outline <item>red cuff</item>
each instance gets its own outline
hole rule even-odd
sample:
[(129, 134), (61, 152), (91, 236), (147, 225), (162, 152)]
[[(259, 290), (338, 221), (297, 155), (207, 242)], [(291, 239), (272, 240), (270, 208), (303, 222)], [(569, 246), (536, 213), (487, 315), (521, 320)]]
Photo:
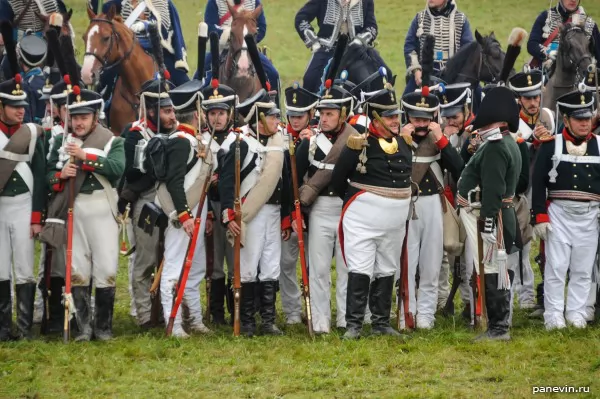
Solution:
[(56, 172), (55, 177), (57, 181), (56, 183), (51, 186), (52, 190), (55, 192), (59, 192), (63, 191), (64, 187), (64, 180), (63, 180), (60, 178), (61, 174), (61, 172)]
[(192, 218), (192, 216), (190, 212), (189, 211), (185, 211), (181, 213), (178, 216), (179, 221), (183, 224), (186, 221)]
[(535, 218), (535, 222), (536, 224), (545, 223), (550, 223), (550, 220), (548, 214), (537, 214)]
[(213, 211), (209, 211), (207, 214), (207, 219), (210, 220), (214, 220), (214, 215)]
[(446, 136), (442, 136), (442, 138), (441, 138), (437, 141), (435, 143), (440, 150), (444, 149), (449, 143), (449, 141), (447, 137)]
[(33, 213), (32, 211), (31, 222), (32, 225), (37, 224), (41, 224), (42, 222), (42, 212), (36, 211), (34, 211)]
[(235, 211), (232, 209), (224, 209), (222, 213), (222, 224), (226, 224), (234, 220), (235, 218)]
[(287, 217), (282, 218), (281, 223), (281, 229), (284, 230), (291, 228), (291, 220), (290, 216), (285, 216)]
[(96, 161), (98, 160), (98, 156), (96, 154), (86, 153), (86, 160), (89, 161)]

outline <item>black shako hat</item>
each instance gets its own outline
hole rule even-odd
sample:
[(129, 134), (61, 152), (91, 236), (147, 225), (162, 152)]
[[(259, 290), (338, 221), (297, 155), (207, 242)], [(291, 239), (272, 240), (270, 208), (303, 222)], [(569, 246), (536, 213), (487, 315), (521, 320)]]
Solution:
[(68, 96), (68, 109), (70, 115), (78, 115), (82, 114), (95, 113), (99, 111), (103, 108), (103, 102), (101, 94), (91, 90), (82, 89), (78, 86), (74, 86), (72, 92)]
[(209, 111), (213, 109), (222, 109), (228, 111), (236, 106), (237, 96), (234, 90), (229, 86), (219, 83), (218, 79), (212, 79), (211, 85), (204, 88), (202, 92), (204, 100), (203, 101), (202, 107), (205, 111)]
[(297, 81), (292, 86), (285, 89), (285, 98), (286, 116), (301, 116), (317, 106), (319, 99), (319, 97), (311, 92), (301, 87)]
[(22, 77), (18, 74), (13, 78), (0, 83), (0, 104), (5, 105), (16, 107), (26, 107), (30, 105), (27, 101), (27, 95), (23, 88)]
[(449, 117), (457, 115), (460, 112), (464, 111), (465, 104), (469, 104), (471, 101), (471, 84), (467, 82), (459, 83), (443, 86), (443, 89), (436, 92), (440, 103), (440, 111), (442, 117)]
[(508, 81), (508, 87), (515, 92), (516, 95), (522, 97), (535, 97), (541, 95), (543, 83), (543, 74), (541, 70), (533, 69), (535, 70), (526, 71), (515, 74)]
[(406, 94), (402, 97), (401, 102), (402, 106), (408, 117), (431, 119), (433, 119), (439, 108), (439, 100), (437, 96), (429, 91), (429, 87), (425, 86), (421, 90)]
[(243, 118), (245, 123), (254, 124), (258, 119), (260, 114), (262, 113), (266, 116), (280, 114), (280, 110), (278, 109), (265, 89), (262, 89), (253, 96), (242, 103), (239, 104), (237, 108), (239, 113)]
[(595, 100), (594, 93), (590, 91), (580, 92), (582, 91), (573, 91), (562, 96), (557, 99), (557, 105), (559, 110), (563, 115), (577, 119), (589, 119), (593, 117), (594, 105)]
[(201, 91), (202, 87), (202, 82), (194, 79), (187, 82), (169, 91), (169, 96), (175, 111), (183, 113), (188, 112), (199, 111), (198, 106), (198, 101), (202, 102), (203, 99)]

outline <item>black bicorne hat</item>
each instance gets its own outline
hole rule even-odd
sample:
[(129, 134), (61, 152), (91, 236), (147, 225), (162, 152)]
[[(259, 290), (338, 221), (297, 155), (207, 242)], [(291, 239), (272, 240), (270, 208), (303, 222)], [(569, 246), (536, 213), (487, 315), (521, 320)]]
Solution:
[(435, 114), (439, 109), (439, 99), (435, 94), (431, 93), (428, 86), (424, 86), (421, 90), (405, 94), (401, 100), (402, 107), (406, 113), (407, 117), (434, 119)]
[(563, 115), (577, 119), (589, 119), (593, 117), (594, 106), (595, 100), (594, 93), (590, 91), (573, 91), (562, 96), (557, 99), (557, 105), (559, 110)]
[(234, 90), (230, 87), (219, 83), (218, 79), (211, 79), (211, 85), (204, 88), (202, 92), (204, 100), (202, 107), (205, 111), (209, 111), (213, 109), (222, 109), (228, 111), (236, 106), (237, 96)]
[(325, 83), (325, 91), (318, 103), (316, 109), (341, 109), (343, 106), (350, 105), (350, 110), (354, 109), (354, 99), (353, 95), (341, 86), (333, 85), (331, 80), (327, 80)]
[(28, 31), (22, 39), (18, 43), (16, 47), (17, 56), (21, 59), (24, 64), (30, 67), (36, 67), (41, 65), (46, 59), (48, 48), (47, 42), (41, 38)]
[(194, 79), (187, 82), (169, 91), (169, 96), (173, 106), (177, 112), (183, 112), (181, 113), (196, 111), (198, 110), (198, 101), (202, 102), (202, 82)]
[(449, 117), (457, 115), (460, 112), (464, 111), (464, 106), (471, 103), (471, 84), (466, 82), (464, 83), (458, 83), (445, 86), (443, 84), (439, 86), (440, 88), (436, 93), (440, 103), (440, 111), (442, 117)]
[(68, 109), (70, 115), (78, 115), (98, 112), (102, 110), (104, 103), (100, 94), (92, 90), (82, 89), (78, 86), (74, 86), (72, 92), (68, 96)]
[(301, 87), (297, 81), (292, 86), (285, 89), (285, 96), (286, 116), (301, 116), (313, 109), (317, 106), (319, 100), (318, 96)]
[(505, 86), (499, 86), (491, 88), (484, 98), (479, 107), (477, 116), (473, 122), (473, 129), (476, 130), (488, 125), (498, 122), (507, 122), (510, 132), (517, 132), (519, 128), (519, 118), (520, 108), (515, 99), (514, 93)]
[(261, 112), (266, 116), (280, 114), (280, 111), (270, 97), (266, 90), (262, 89), (252, 97), (239, 104), (237, 108), (239, 113), (243, 118), (245, 123), (253, 124), (260, 114)]
[(0, 104), (5, 105), (16, 107), (25, 107), (29, 105), (27, 101), (27, 93), (23, 90), (22, 81), (22, 76), (18, 74), (13, 78), (0, 83)]
[(543, 82), (543, 75), (542, 70), (534, 69), (532, 70), (527, 70), (516, 74), (509, 78), (508, 83), (508, 87), (515, 92), (516, 95), (520, 97), (533, 97), (540, 96), (542, 92)]

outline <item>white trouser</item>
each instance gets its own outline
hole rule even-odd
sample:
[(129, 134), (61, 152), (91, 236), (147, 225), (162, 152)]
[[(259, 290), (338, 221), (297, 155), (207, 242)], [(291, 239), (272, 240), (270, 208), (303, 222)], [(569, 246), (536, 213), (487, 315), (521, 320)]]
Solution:
[[(418, 219), (409, 221), (408, 243), (409, 287), (410, 309), (412, 313), (417, 315), (417, 325), (434, 321), (437, 304), (438, 287), (440, 270), (443, 256), (443, 222), (442, 207), (439, 195), (420, 196), (415, 203), (415, 209)], [(415, 281), (418, 266), (419, 273), (419, 285), (417, 293)]]
[[(464, 207), (460, 211), (460, 217), (466, 230), (467, 236), (465, 244), (465, 253), (467, 254), (466, 271), (469, 278), (470, 278), (474, 266), (478, 275), (479, 273), (479, 265), (478, 242), (477, 222), (479, 215), (479, 209), (475, 209), (469, 212)], [(485, 274), (495, 274), (499, 273), (499, 269), (495, 259), (484, 262), (484, 270)], [(485, 240), (483, 243), (483, 252), (487, 254), (489, 245)]]
[(534, 286), (534, 275), (530, 260), (531, 244), (532, 240), (523, 247), (522, 253), (523, 273), (523, 281), (521, 281), (520, 272), (520, 266), (517, 262), (516, 268), (514, 270), (515, 274), (513, 288), (514, 286), (514, 294), (516, 294), (520, 305), (533, 305), (535, 301)]
[(262, 282), (271, 281), (277, 281), (280, 275), (281, 239), (281, 224), (280, 205), (265, 204), (261, 208), (253, 220), (246, 224), (245, 239), (245, 244), (240, 253), (240, 271), (242, 283), (256, 282), (258, 280)]
[[(160, 284), (162, 306), (165, 320), (169, 319), (173, 303), (173, 292), (177, 285), (186, 257), (186, 253), (190, 239), (183, 229), (174, 227), (170, 222), (165, 233), (165, 243), (164, 264)], [(182, 305), (178, 310), (175, 320), (175, 328), (179, 328), (181, 324), (182, 306), (186, 306), (189, 310), (192, 323), (202, 323), (202, 316), (199, 286), (206, 270), (206, 260), (204, 239), (205, 223), (207, 212), (207, 206), (206, 201), (201, 216), (201, 221), (192, 262), (185, 288)], [(192, 211), (193, 216), (197, 213), (198, 204)]]
[(228, 266), (227, 275), (232, 280), (233, 272), (233, 249), (226, 236), (227, 228), (222, 225), (221, 203), (216, 201), (211, 201), (212, 210), (214, 215), (213, 228), (213, 232), (214, 254), (212, 280), (221, 279), (225, 278), (224, 266), (225, 262)]
[[(15, 284), (35, 283), (34, 268), (34, 241), (30, 236), (30, 232), (32, 208), (32, 198), (30, 193), (25, 193), (12, 197), (4, 196), (0, 196), (0, 281), (7, 281), (12, 279)], [(10, 271), (14, 265), (14, 273)]]
[[(298, 284), (298, 280), (296, 267), (298, 262), (299, 255), (298, 238), (297, 233), (292, 233), (289, 241), (282, 241), (281, 248), (281, 257), (280, 264), (281, 270), (279, 279), (280, 293), (283, 311), (288, 321), (292, 321), (297, 322), (301, 321), (302, 306), (301, 303), (301, 293)], [(306, 245), (305, 240), (305, 254), (307, 254)], [(306, 240), (306, 233), (303, 238)]]
[(136, 245), (136, 251), (130, 254), (128, 258), (128, 290), (130, 297), (130, 316), (137, 317), (137, 313), (135, 295), (134, 286), (135, 282), (134, 271), (137, 257), (136, 255), (138, 250), (141, 251), (145, 251), (145, 248), (137, 248), (134, 230), (132, 223), (134, 223), (133, 218), (126, 225), (120, 227), (126, 229), (127, 239), (130, 248)]
[(104, 190), (97, 190), (89, 194), (81, 193), (77, 195), (74, 206), (73, 215), (74, 224), (73, 235), (72, 264), (72, 286), (89, 286), (92, 277), (95, 287), (100, 288), (115, 287), (119, 253), (119, 244), (118, 225), (114, 218)]
[[(513, 271), (515, 277), (519, 272), (519, 251), (514, 253), (507, 256), (507, 261), (508, 269)], [(509, 315), (509, 319), (508, 321), (510, 326), (512, 327), (512, 321), (514, 310), (514, 297), (516, 290), (515, 286), (514, 281), (510, 288), (510, 296)]]
[(450, 291), (450, 274), (451, 266), (450, 262), (452, 261), (452, 266), (453, 268), (454, 257), (449, 255), (444, 251), (444, 255), (442, 259), (441, 267), (439, 276), (438, 289), (438, 296), (437, 305), (440, 309), (444, 307), (449, 295)]
[(553, 323), (557, 320), (562, 320), (565, 307), (564, 294), (567, 271), (569, 271), (569, 281), (567, 289), (566, 319), (571, 322), (580, 320), (585, 317), (585, 309), (591, 285), (591, 278), (598, 245), (598, 203), (588, 203), (569, 201), (554, 201), (549, 204), (548, 211), (552, 231), (549, 231), (545, 246), (546, 252), (546, 265), (544, 283), (544, 317), (546, 324)]
[(331, 265), (332, 257), (335, 256), (336, 274), (336, 327), (345, 327), (346, 299), (348, 271), (344, 263), (338, 235), (338, 231), (343, 202), (339, 197), (319, 196), (312, 206), (309, 216), (308, 248), (309, 258), (309, 277), (310, 293), (313, 327), (315, 331), (328, 333), (330, 329), (331, 315)]

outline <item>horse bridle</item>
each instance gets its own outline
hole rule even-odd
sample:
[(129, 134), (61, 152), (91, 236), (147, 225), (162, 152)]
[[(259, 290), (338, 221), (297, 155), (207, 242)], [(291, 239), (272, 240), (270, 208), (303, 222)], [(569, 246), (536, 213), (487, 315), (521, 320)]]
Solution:
[[(116, 61), (110, 64), (109, 63), (109, 59), (113, 49), (115, 41), (114, 40), (115, 37), (119, 38), (119, 33), (115, 30), (114, 22), (107, 19), (99, 18), (94, 18), (89, 22), (101, 22), (106, 23), (110, 25), (112, 30), (108, 49), (104, 55), (102, 60), (96, 53), (86, 52), (84, 53), (84, 57), (89, 55), (94, 57), (101, 65), (100, 71), (108, 71), (120, 65), (124, 61), (128, 60), (132, 53), (137, 39), (135, 35), (136, 34), (132, 34), (132, 43), (130, 48), (126, 52), (123, 57), (120, 58)], [(116, 41), (116, 46), (118, 52), (119, 49), (119, 43), (120, 42)]]
[[(240, 48), (233, 52), (228, 52), (231, 57), (231, 65), (227, 71), (227, 77), (229, 78), (233, 77), (233, 74), (237, 67), (237, 57), (243, 50), (247, 50), (247, 46), (246, 48), (243, 44)], [(255, 67), (252, 63), (248, 72), (253, 77), (256, 73)], [(228, 40), (228, 46), (230, 50), (232, 47), (232, 37), (231, 34)]]
[(495, 83), (498, 78), (489, 63), (484, 56), (485, 49), (479, 42), (478, 44), (481, 48), (479, 56), (479, 60), (477, 72), (477, 76), (470, 76), (464, 73), (459, 73), (458, 76), (462, 76), (466, 78), (469, 83), (476, 84), (480, 81), (481, 73), (484, 67), (486, 68), (492, 78), (492, 81), (488, 83)]

